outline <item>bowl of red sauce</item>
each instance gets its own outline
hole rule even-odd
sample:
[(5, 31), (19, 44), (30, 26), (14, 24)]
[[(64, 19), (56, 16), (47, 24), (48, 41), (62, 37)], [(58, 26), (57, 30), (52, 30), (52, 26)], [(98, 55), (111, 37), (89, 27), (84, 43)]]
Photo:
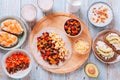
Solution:
[(27, 51), (20, 49), (17, 49), (10, 51), (6, 54), (4, 56), (2, 60), (2, 67), (5, 73), (10, 77), (15, 79), (19, 79), (24, 77), (31, 71), (32, 65), (32, 59), (30, 53), (27, 52)]

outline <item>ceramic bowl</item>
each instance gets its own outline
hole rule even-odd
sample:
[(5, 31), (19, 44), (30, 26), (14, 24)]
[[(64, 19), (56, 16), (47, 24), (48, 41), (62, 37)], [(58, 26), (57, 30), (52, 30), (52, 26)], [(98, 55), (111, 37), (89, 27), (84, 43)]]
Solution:
[(27, 29), (25, 23), (24, 24), (23, 20), (20, 19), (20, 18), (12, 16), (11, 17), (9, 16), (5, 16), (7, 17), (0, 18), (0, 25), (1, 27), (1, 23), (6, 20), (9, 19), (13, 19), (18, 21), (21, 25), (24, 31), (24, 32), (21, 36), (17, 36), (18, 38), (18, 42), (15, 46), (8, 48), (7, 48), (0, 46), (1, 49), (6, 50), (11, 50), (21, 47), (19, 46), (23, 46), (22, 45), (25, 41), (27, 37)]
[[(32, 58), (30, 54), (30, 53), (27, 52), (27, 51), (20, 49), (16, 49), (11, 51), (10, 51), (6, 54), (3, 56), (2, 61), (2, 67), (5, 73), (6, 74), (10, 77), (15, 79), (19, 79), (25, 77), (27, 74), (28, 76), (28, 72), (29, 74), (32, 68), (32, 61), (33, 63)], [(24, 70), (18, 71), (17, 72), (13, 74), (9, 74), (6, 68), (6, 60), (10, 55), (18, 53), (19, 52), (20, 52), (28, 57), (30, 61), (29, 67)]]

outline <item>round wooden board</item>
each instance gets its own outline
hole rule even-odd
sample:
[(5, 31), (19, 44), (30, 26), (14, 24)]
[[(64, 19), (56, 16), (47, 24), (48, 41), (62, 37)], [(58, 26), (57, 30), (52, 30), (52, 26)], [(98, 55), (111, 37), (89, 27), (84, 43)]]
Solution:
[[(32, 31), (30, 37), (30, 45), (32, 53), (33, 56), (37, 63), (43, 68), (48, 71), (55, 73), (66, 73), (71, 72), (81, 67), (85, 62), (88, 58), (91, 50), (91, 38), (90, 33), (87, 27), (82, 20), (78, 18), (72, 14), (64, 13), (53, 13), (55, 14), (51, 14), (49, 15), (44, 17), (37, 22)], [(34, 36), (44, 28), (49, 27), (55, 27), (63, 31), (64, 31), (64, 24), (66, 20), (71, 19), (69, 18), (74, 18), (80, 21), (81, 22), (82, 30), (83, 28), (81, 35), (76, 38), (69, 38), (71, 42), (72, 46), (72, 56), (68, 62), (66, 64), (59, 68), (54, 69), (46, 68), (48, 67), (43, 67), (39, 62), (34, 55), (34, 50), (32, 48), (32, 44)], [(85, 54), (84, 55), (76, 54), (73, 48), (73, 44), (76, 39), (78, 39), (79, 38), (83, 38), (89, 42), (90, 46), (89, 51)]]

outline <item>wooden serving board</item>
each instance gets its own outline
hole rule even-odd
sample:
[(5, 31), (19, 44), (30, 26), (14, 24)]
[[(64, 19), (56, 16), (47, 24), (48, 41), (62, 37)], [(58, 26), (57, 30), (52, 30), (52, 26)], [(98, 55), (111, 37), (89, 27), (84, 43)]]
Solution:
[[(51, 72), (56, 73), (66, 73), (71, 72), (81, 67), (85, 62), (88, 58), (91, 50), (91, 38), (90, 33), (87, 27), (82, 20), (78, 18), (72, 14), (64, 13), (53, 13), (55, 14), (51, 14), (49, 15), (44, 17), (37, 22), (32, 31), (30, 37), (30, 45), (32, 53), (33, 56), (37, 63), (44, 69)], [(48, 67), (43, 67), (36, 58), (34, 54), (34, 50), (32, 48), (32, 44), (34, 36), (44, 28), (49, 27), (55, 27), (63, 31), (64, 31), (64, 24), (66, 21), (67, 20), (71, 18), (74, 18), (80, 21), (82, 29), (82, 31), (81, 35), (75, 38), (69, 38), (71, 42), (72, 46), (72, 56), (68, 62), (66, 64), (59, 68), (54, 69), (46, 68)], [(75, 52), (73, 48), (73, 44), (76, 39), (78, 39), (79, 38), (83, 38), (89, 42), (90, 46), (89, 51), (87, 51), (87, 53), (83, 55), (77, 54)]]

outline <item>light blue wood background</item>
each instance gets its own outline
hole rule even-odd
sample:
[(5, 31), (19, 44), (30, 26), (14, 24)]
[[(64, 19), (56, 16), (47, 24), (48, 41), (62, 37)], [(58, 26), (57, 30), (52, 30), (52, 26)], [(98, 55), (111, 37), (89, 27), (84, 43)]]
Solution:
[[(98, 66), (100, 74), (98, 78), (96, 79), (91, 78), (87, 77), (84, 71), (84, 67), (85, 63), (82, 67), (75, 71), (67, 74), (57, 74), (51, 73), (47, 71), (44, 70), (40, 67), (34, 62), (34, 64), (31, 73), (29, 75), (22, 79), (20, 80), (120, 80), (120, 63), (117, 63), (113, 65), (110, 65), (104, 64), (97, 60), (94, 55), (92, 51), (90, 56), (87, 62), (92, 62), (96, 64)], [(96, 34), (100, 31), (104, 29), (105, 28), (97, 28), (92, 26), (89, 22), (87, 18), (87, 10), (90, 5), (95, 2), (100, 1), (106, 2), (112, 7), (114, 14), (114, 19), (110, 25), (107, 27), (114, 27), (114, 29), (116, 29), (120, 31), (120, 0), (81, 0), (82, 4), (80, 8), (80, 12), (77, 14), (85, 23), (88, 27), (90, 31), (92, 38), (94, 38)], [(32, 4), (36, 7), (38, 12), (37, 16), (37, 20), (41, 19), (43, 16), (43, 14), (39, 8), (37, 4), (37, 0), (0, 0), (0, 17), (11, 15), (21, 17), (20, 13), (21, 7), (25, 5), (26, 4)], [(54, 0), (54, 4), (52, 12), (49, 13), (61, 12), (65, 12), (66, 10), (66, 0)], [(5, 75), (1, 67), (1, 63), (0, 65), (0, 80), (13, 80)], [(2, 57), (6, 52), (1, 50), (0, 51), (0, 60)], [(28, 45), (23, 48), (29, 51), (29, 45)]]

